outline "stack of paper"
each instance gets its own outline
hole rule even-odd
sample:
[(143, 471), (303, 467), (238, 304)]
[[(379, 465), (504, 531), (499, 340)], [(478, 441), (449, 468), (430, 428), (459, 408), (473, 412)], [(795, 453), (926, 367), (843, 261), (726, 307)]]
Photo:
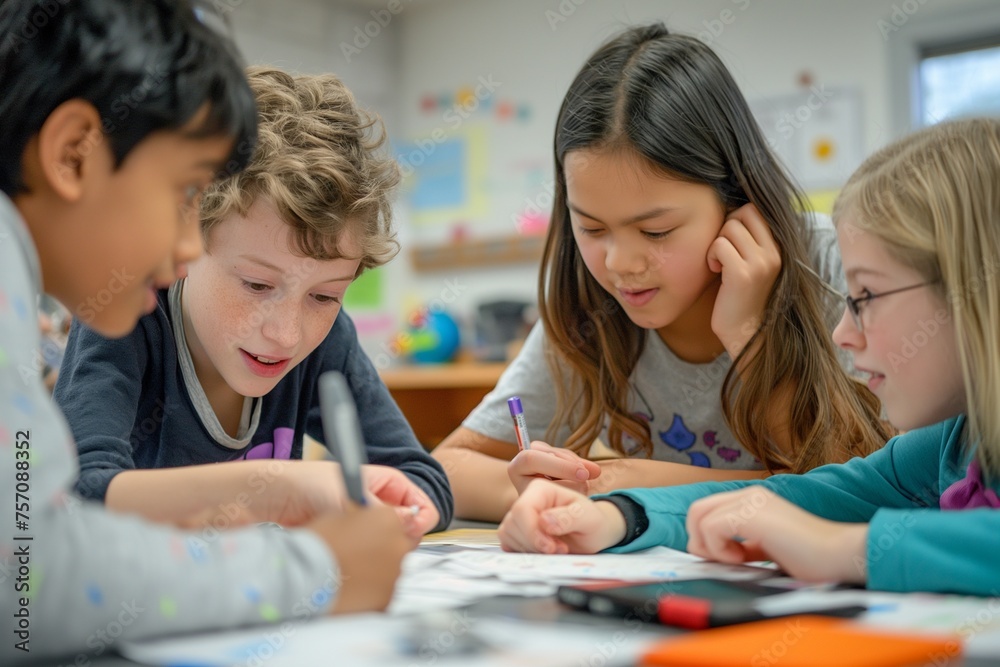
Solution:
[(462, 606), (480, 599), (502, 595), (530, 597), (554, 595), (558, 586), (592, 580), (650, 581), (688, 579), (706, 577), (735, 580), (758, 578), (767, 573), (761, 568), (710, 563), (689, 554), (664, 547), (657, 547), (633, 554), (555, 555), (508, 553), (494, 547), (477, 544), (472, 549), (457, 545), (454, 549), (438, 544), (424, 544), (404, 560), (403, 572), (389, 611), (393, 614), (405, 614)]

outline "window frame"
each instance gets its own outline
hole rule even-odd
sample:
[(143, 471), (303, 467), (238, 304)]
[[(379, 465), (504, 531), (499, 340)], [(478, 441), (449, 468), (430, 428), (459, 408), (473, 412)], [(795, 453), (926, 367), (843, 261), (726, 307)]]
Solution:
[(955, 13), (948, 15), (938, 14), (925, 18), (917, 11), (895, 30), (886, 34), (889, 50), (889, 84), (891, 128), (894, 137), (900, 137), (922, 127), (922, 102), (920, 84), (920, 65), (923, 58), (991, 46), (1000, 46), (1000, 3)]

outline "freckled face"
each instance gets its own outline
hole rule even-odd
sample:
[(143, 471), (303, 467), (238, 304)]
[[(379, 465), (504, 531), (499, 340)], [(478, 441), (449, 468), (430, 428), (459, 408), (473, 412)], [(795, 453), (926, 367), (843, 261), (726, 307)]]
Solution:
[[(344, 293), (356, 274), (361, 260), (343, 258), (321, 261), (293, 253), (293, 233), (267, 202), (257, 201), (244, 217), (232, 216), (213, 227), (205, 256), (192, 264), (183, 290), (183, 308), (189, 347), (202, 385), (223, 381), (238, 394), (250, 397), (262, 397), (326, 338), (341, 308)], [(358, 257), (361, 251), (347, 234), (339, 240), (339, 249), (350, 257)]]

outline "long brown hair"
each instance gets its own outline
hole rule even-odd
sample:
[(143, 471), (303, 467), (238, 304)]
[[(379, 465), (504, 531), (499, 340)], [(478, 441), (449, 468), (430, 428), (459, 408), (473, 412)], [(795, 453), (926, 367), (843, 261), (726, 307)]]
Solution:
[[(540, 314), (554, 355), (548, 355), (556, 378), (566, 374), (558, 366), (568, 366), (574, 379), (568, 387), (556, 382), (557, 412), (547, 435), (551, 440), (559, 427), (569, 423), (571, 434), (563, 445), (584, 455), (608, 419), (610, 448), (622, 454), (624, 434), (637, 441), (647, 457), (653, 451), (648, 425), (628, 411), (629, 379), (645, 344), (647, 331), (637, 326), (587, 270), (573, 238), (567, 201), (564, 159), (570, 150), (632, 150), (658, 172), (680, 180), (713, 186), (727, 212), (749, 202), (757, 207), (781, 250), (782, 268), (768, 300), (764, 321), (728, 372), (722, 387), (723, 414), (735, 438), (770, 471), (803, 472), (819, 465), (869, 453), (884, 444), (891, 434), (879, 418), (879, 400), (840, 367), (825, 318), (825, 293), (817, 276), (807, 269), (809, 233), (796, 209), (805, 210), (804, 198), (776, 161), (732, 77), (716, 54), (694, 37), (672, 34), (660, 23), (629, 29), (599, 49), (580, 70), (565, 96), (558, 117), (554, 144), (556, 183), (552, 221), (547, 237), (539, 283)], [(789, 453), (778, 448), (769, 430), (767, 405), (782, 389), (789, 389)]]

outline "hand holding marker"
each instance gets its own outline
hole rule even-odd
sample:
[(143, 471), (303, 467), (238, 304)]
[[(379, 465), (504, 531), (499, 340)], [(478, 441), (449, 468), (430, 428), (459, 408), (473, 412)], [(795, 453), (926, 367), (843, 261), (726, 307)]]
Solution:
[(570, 483), (569, 487), (584, 493), (589, 491), (588, 481), (598, 478), (602, 471), (597, 464), (568, 451), (539, 442), (532, 448), (520, 397), (514, 396), (508, 399), (508, 406), (514, 422), (515, 432), (520, 453), (528, 450), (550, 454), (553, 458), (544, 457), (528, 460), (520, 455), (514, 458), (508, 468), (508, 474), (518, 493), (522, 493), (531, 480), (537, 478), (560, 481), (562, 483)]
[(323, 429), (328, 445), (338, 458), (349, 498), (358, 505), (366, 505), (361, 474), (361, 466), (367, 461), (357, 411), (343, 374), (336, 371), (328, 371), (319, 377), (319, 392)]
[(527, 429), (521, 401), (517, 395), (508, 399), (508, 404), (510, 412), (514, 422), (515, 431), (518, 443), (518, 447), (521, 452), (530, 448), (530, 440)]
[[(366, 504), (361, 469), (367, 461), (357, 410), (345, 379), (341, 372), (329, 371), (321, 375), (319, 382), (319, 393), (321, 408), (321, 416), (325, 438), (338, 459), (349, 498), (354, 502), (362, 506)], [(419, 505), (413, 505), (408, 508), (411, 515), (416, 517), (420, 510)]]

